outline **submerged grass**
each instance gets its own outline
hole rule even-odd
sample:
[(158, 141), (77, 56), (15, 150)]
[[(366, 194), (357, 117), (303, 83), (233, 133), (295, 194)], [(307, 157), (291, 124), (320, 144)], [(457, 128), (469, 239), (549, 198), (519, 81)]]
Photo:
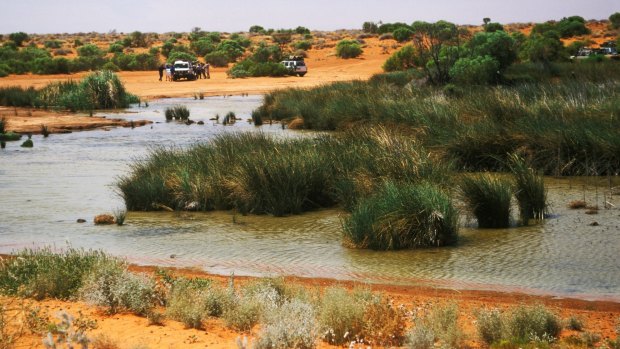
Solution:
[(165, 117), (167, 121), (176, 120), (188, 120), (190, 115), (190, 111), (189, 110), (186, 106), (181, 105), (177, 105), (172, 107), (167, 107), (165, 110)]
[(461, 197), (477, 220), (480, 228), (505, 228), (509, 226), (510, 222), (510, 212), (512, 193), (512, 186), (510, 182), (496, 175), (486, 173), (477, 175), (469, 176), (464, 177), (460, 184)]

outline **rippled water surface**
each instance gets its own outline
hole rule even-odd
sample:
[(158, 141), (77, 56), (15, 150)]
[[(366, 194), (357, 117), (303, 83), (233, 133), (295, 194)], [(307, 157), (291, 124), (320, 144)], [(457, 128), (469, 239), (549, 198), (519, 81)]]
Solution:
[[(499, 230), (479, 230), (467, 222), (462, 230), (460, 244), (455, 247), (413, 251), (379, 252), (347, 249), (341, 245), (341, 210), (324, 210), (291, 217), (242, 216), (229, 212), (192, 213), (130, 212), (125, 226), (93, 226), (94, 215), (123, 207), (123, 202), (114, 192), (114, 178), (128, 172), (128, 163), (146, 155), (150, 146), (165, 145), (187, 146), (198, 141), (205, 141), (222, 132), (266, 132), (284, 136), (296, 136), (278, 125), (255, 127), (245, 121), (260, 102), (260, 97), (215, 97), (203, 100), (175, 99), (156, 101), (146, 108), (134, 108), (117, 116), (132, 119), (149, 119), (159, 123), (135, 129), (119, 128), (34, 138), (34, 149), (22, 149), (15, 141), (0, 152), (0, 253), (8, 253), (21, 248), (47, 245), (95, 248), (128, 258), (135, 263), (177, 266), (191, 266), (222, 274), (276, 275), (280, 274), (406, 284), (428, 283), (445, 287), (513, 290), (587, 298), (603, 298), (620, 300), (620, 209), (602, 209), (605, 200), (620, 207), (620, 196), (608, 197), (608, 188), (619, 184), (617, 179), (598, 178), (548, 180), (552, 216), (540, 225)], [(182, 103), (190, 108), (192, 120), (205, 120), (202, 126), (162, 122), (164, 107)], [(602, 208), (597, 215), (566, 209), (567, 202), (584, 198)], [(223, 115), (232, 110), (243, 120), (232, 126), (223, 126), (208, 120), (218, 114)], [(87, 219), (89, 223), (77, 224), (77, 218)]]

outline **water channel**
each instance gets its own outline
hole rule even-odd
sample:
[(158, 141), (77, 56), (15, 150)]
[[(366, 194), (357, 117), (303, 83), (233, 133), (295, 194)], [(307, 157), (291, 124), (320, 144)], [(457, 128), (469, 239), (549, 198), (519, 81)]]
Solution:
[[(11, 142), (0, 153), (0, 253), (8, 253), (25, 248), (52, 246), (59, 249), (67, 246), (100, 249), (139, 264), (201, 268), (210, 273), (245, 275), (294, 275), (308, 277), (322, 277), (384, 283), (517, 291), (592, 299), (620, 299), (620, 196), (608, 197), (608, 188), (619, 184), (618, 178), (547, 179), (552, 215), (541, 224), (497, 230), (479, 230), (471, 223), (463, 224), (459, 246), (411, 251), (381, 252), (348, 249), (341, 245), (341, 218), (345, 213), (337, 209), (323, 210), (292, 217), (242, 216), (229, 212), (188, 213), (154, 212), (129, 212), (125, 226), (94, 226), (93, 216), (124, 207), (114, 188), (117, 176), (127, 173), (131, 162), (146, 156), (150, 147), (164, 145), (184, 147), (197, 142), (207, 141), (221, 132), (264, 132), (280, 136), (296, 136), (295, 131), (283, 130), (279, 124), (256, 127), (245, 121), (262, 100), (260, 96), (209, 97), (204, 100), (172, 99), (154, 101), (147, 107), (134, 107), (118, 115), (105, 113), (112, 117), (153, 120), (153, 125), (137, 128), (117, 128), (33, 138), (35, 146), (31, 149), (19, 148), (19, 142)], [(187, 105), (194, 121), (204, 120), (205, 125), (189, 125), (164, 121), (164, 108), (176, 104)], [(567, 202), (583, 199), (601, 208), (596, 215), (568, 209)], [(222, 116), (231, 110), (243, 119), (230, 127), (208, 120), (218, 114)], [(605, 200), (616, 206), (603, 210)], [(88, 223), (76, 224), (78, 218), (85, 218)]]

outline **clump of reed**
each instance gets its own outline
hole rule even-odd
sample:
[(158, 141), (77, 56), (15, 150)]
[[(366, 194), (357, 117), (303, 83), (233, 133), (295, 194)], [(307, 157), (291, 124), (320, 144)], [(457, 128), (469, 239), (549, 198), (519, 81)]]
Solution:
[(49, 136), (50, 132), (48, 126), (41, 124), (40, 126), (41, 133), (45, 139), (46, 138)]
[(497, 175), (485, 174), (466, 176), (462, 179), (459, 187), (461, 198), (476, 218), (480, 228), (504, 228), (509, 226), (510, 222), (510, 213), (512, 193), (512, 183), (509, 181)]
[(426, 183), (418, 184), (400, 184), (387, 181), (378, 192), (360, 203), (353, 211), (350, 217), (346, 218), (343, 223), (344, 237), (347, 244), (360, 248), (368, 248), (378, 250), (386, 250), (449, 245), (456, 243), (458, 231), (458, 214), (452, 203), (451, 199), (441, 190), (435, 186)]
[(527, 225), (530, 219), (543, 219), (547, 212), (547, 192), (544, 183), (543, 177), (535, 172), (522, 157), (515, 153), (510, 155), (508, 165), (515, 179), (515, 195), (519, 207), (522, 224)]
[(224, 117), (222, 122), (224, 126), (225, 125), (234, 124), (236, 121), (236, 115), (234, 112), (230, 111)]
[(189, 110), (186, 106), (180, 105), (176, 105), (172, 107), (167, 107), (165, 110), (165, 117), (167, 121), (176, 120), (188, 120), (190, 115), (190, 111)]
[(132, 163), (130, 174), (120, 178), (117, 186), (128, 210), (152, 210), (163, 207), (182, 210), (190, 204), (197, 210), (235, 209), (242, 213), (271, 214), (278, 216), (299, 213), (318, 208), (342, 204), (346, 207), (353, 207), (359, 198), (369, 195), (375, 188), (374, 181), (388, 179), (409, 182), (425, 180), (436, 182), (446, 181), (448, 177), (447, 167), (432, 157), (415, 143), (406, 137), (385, 129), (352, 131), (337, 137), (321, 136), (313, 139), (304, 137), (285, 139), (277, 139), (261, 133), (224, 134), (215, 138), (211, 142), (194, 146), (186, 150), (158, 148), (153, 150), (146, 160)]

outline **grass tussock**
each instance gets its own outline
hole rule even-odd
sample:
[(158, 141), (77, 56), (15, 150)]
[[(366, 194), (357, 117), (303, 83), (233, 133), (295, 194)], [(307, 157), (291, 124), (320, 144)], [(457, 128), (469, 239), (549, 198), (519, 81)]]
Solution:
[(189, 110), (186, 106), (181, 105), (177, 105), (172, 107), (167, 107), (165, 110), (165, 117), (167, 121), (176, 120), (188, 120), (190, 115), (190, 111)]
[(413, 185), (409, 184), (401, 185), (387, 181), (383, 187), (374, 195), (358, 205), (350, 217), (346, 218), (343, 223), (345, 239), (351, 245), (360, 248), (368, 248), (378, 250), (385, 250), (448, 245), (456, 242), (458, 231), (458, 214), (452, 203), (451, 199), (441, 190), (430, 184)]
[(510, 222), (510, 212), (512, 193), (512, 184), (507, 180), (497, 175), (485, 173), (477, 175), (467, 176), (463, 178), (460, 184), (460, 195), (465, 203), (476, 218), (480, 228), (505, 228), (509, 226)]
[(509, 160), (509, 167), (515, 179), (515, 195), (519, 207), (522, 224), (527, 225), (530, 219), (543, 219), (547, 213), (547, 193), (542, 175), (538, 174), (525, 160), (516, 154), (511, 154)]

